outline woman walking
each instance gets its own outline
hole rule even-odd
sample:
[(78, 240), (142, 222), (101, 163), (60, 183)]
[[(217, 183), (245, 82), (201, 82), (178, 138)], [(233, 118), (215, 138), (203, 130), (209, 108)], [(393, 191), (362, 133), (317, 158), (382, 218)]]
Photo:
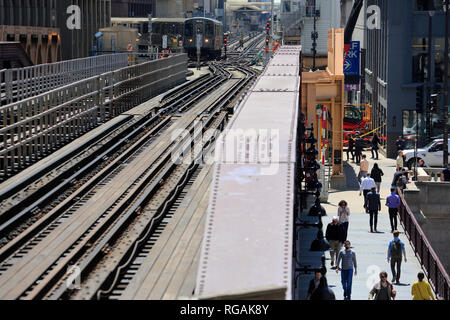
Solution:
[(380, 193), (380, 188), (382, 180), (382, 178), (381, 178), (384, 174), (382, 170), (379, 167), (377, 163), (375, 163), (371, 171), (370, 177), (374, 180), (377, 187), (377, 192)]
[(418, 281), (417, 281), (413, 283), (411, 289), (411, 293), (413, 297), (413, 300), (435, 300), (435, 298), (432, 292), (430, 284), (426, 281), (423, 281), (424, 277), (424, 273), (423, 272), (419, 272), (417, 278), (418, 276)]
[[(371, 147), (372, 159), (378, 160), (378, 152), (380, 140), (379, 139), (377, 133), (375, 133), (371, 141)], [(376, 159), (374, 156), (374, 150), (376, 154)]]
[(396, 292), (393, 288), (392, 284), (387, 281), (387, 273), (383, 271), (383, 272), (380, 273), (380, 281), (376, 283), (371, 291), (370, 290), (369, 296), (369, 300), (394, 300), (395, 298)]
[(339, 224), (342, 224), (344, 233), (343, 238), (344, 243), (347, 239), (348, 230), (349, 222), (350, 211), (348, 207), (347, 202), (343, 200), (339, 202), (338, 206), (338, 210)]

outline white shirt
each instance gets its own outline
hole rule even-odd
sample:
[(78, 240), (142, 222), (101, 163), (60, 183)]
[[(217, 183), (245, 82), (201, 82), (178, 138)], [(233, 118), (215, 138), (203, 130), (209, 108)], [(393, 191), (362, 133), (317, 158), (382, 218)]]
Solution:
[[(343, 210), (342, 207), (338, 207), (338, 211), (339, 223), (342, 223), (349, 222), (349, 218), (348, 217), (350, 214), (350, 209), (347, 207), (346, 206)], [(348, 211), (347, 212), (347, 214), (344, 213), (344, 210)]]
[(371, 190), (374, 186), (375, 188), (377, 187), (374, 180), (370, 177), (367, 177), (363, 179), (360, 186), (360, 192), (361, 194), (362, 190)]

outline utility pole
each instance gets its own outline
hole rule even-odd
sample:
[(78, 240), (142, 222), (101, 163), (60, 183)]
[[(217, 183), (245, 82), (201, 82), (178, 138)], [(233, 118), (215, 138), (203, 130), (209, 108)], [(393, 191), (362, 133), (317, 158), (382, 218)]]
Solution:
[(316, 51), (317, 44), (318, 34), (316, 30), (316, 7), (314, 7), (314, 17), (313, 15), (314, 21), (312, 38), (313, 42), (313, 49), (312, 47), (313, 55), (313, 66), (312, 71), (316, 71), (316, 55), (317, 49)]
[(449, 18), (450, 0), (445, 0), (445, 35), (444, 64), (445, 68), (444, 75), (444, 86), (443, 90), (444, 96), (444, 128), (443, 132), (444, 150), (444, 155), (443, 164), (445, 168), (448, 164), (448, 113), (450, 108), (448, 98), (448, 75), (449, 71), (448, 67), (449, 61), (449, 40), (448, 42), (449, 34)]
[[(274, 20), (274, 0), (272, 0), (271, 3), (271, 16), (270, 33), (270, 44), (274, 43), (273, 42), (273, 36)], [(270, 49), (273, 50), (273, 48)]]
[(426, 142), (424, 143), (429, 143), (431, 140), (431, 132), (432, 128), (431, 121), (431, 105), (432, 83), (433, 79), (432, 78), (433, 74), (432, 70), (433, 66), (432, 64), (433, 58), (433, 47), (432, 26), (432, 22), (435, 11), (434, 12), (434, 7), (431, 3), (432, 8), (430, 8), (429, 13), (429, 23), (428, 50), (427, 87), (427, 93), (426, 98), (427, 98), (425, 115), (426, 127)]

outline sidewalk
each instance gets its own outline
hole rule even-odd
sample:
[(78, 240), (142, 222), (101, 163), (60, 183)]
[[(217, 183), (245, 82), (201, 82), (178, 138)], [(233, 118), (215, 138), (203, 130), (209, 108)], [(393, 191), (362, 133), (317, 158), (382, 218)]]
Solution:
[[(357, 177), (360, 168), (353, 162), (344, 162), (344, 171), (347, 186), (346, 190), (330, 190), (328, 202), (321, 205), (326, 209), (327, 216), (322, 217), (324, 235), (327, 226), (331, 221), (333, 216), (337, 215), (337, 204), (342, 200), (346, 200), (350, 209), (348, 239), (351, 243), (357, 258), (358, 270), (357, 276), (353, 276), (352, 295), (352, 300), (367, 300), (374, 283), (379, 280), (379, 272), (384, 271), (388, 272), (388, 282), (392, 279), (390, 264), (386, 261), (388, 244), (393, 238), (391, 231), (387, 206), (385, 206), (385, 199), (390, 193), (390, 187), (395, 171), (395, 160), (384, 158), (380, 153), (377, 163), (384, 173), (380, 190), (382, 210), (378, 217), (377, 233), (370, 233), (369, 218), (363, 207), (363, 196), (359, 196), (359, 188)], [(397, 295), (396, 300), (411, 300), (411, 283), (417, 280), (417, 273), (422, 270), (417, 260), (401, 225), (398, 220), (398, 229), (401, 233), (400, 238), (405, 244), (407, 256), (407, 262), (402, 261), (400, 285), (394, 285)], [(343, 293), (340, 276), (335, 270), (331, 269), (330, 252), (325, 252), (327, 272), (326, 276), (330, 287), (335, 294), (337, 300), (343, 300)], [(300, 299), (305, 299), (309, 281), (313, 278), (312, 274), (301, 276), (300, 286), (302, 293)], [(317, 232), (317, 229), (308, 228), (301, 231), (300, 236), (309, 245)], [(298, 261), (307, 260), (317, 253), (307, 252), (302, 247)], [(376, 160), (370, 159), (371, 152), (364, 152), (369, 162), (369, 172)], [(303, 213), (302, 217), (308, 214)]]

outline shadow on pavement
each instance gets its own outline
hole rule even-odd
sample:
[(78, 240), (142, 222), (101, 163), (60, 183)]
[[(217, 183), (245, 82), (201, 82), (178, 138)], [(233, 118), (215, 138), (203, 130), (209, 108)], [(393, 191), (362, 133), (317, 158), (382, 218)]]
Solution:
[(336, 188), (337, 190), (348, 191), (358, 191), (360, 187), (358, 181), (357, 176), (355, 173), (354, 169), (346, 162), (344, 162), (343, 171), (344, 169), (344, 174), (346, 181), (346, 186), (344, 189), (340, 189)]

